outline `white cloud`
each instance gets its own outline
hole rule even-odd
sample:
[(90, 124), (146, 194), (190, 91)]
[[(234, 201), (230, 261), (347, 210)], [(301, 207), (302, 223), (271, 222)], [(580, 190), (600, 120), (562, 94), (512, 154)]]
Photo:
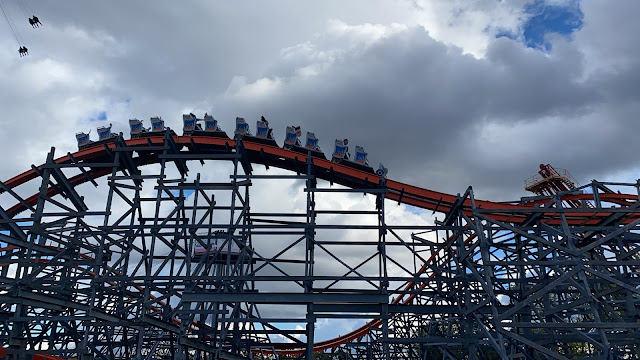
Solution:
[[(227, 91), (228, 96), (232, 96), (241, 99), (264, 101), (268, 101), (270, 95), (279, 91), (282, 85), (282, 80), (279, 78), (262, 78), (252, 83), (239, 86), (242, 82), (241, 78), (235, 77)], [(230, 92), (235, 88), (235, 92)]]
[(350, 43), (359, 44), (371, 44), (374, 42), (400, 32), (407, 30), (408, 26), (404, 24), (393, 23), (388, 25), (367, 23), (363, 24), (353, 25), (348, 24), (343, 21), (335, 19), (333, 19), (328, 22), (327, 34), (332, 37), (336, 37), (340, 39), (347, 39)]
[(517, 35), (524, 16), (523, 7), (526, 2), (522, 0), (512, 1), (477, 0), (472, 1), (458, 0), (454, 1), (444, 0), (433, 1), (429, 0), (413, 0), (414, 5), (417, 10), (415, 14), (418, 23), (425, 27), (434, 38), (445, 43), (462, 48), (465, 53), (470, 53), (477, 57), (483, 57), (488, 45), (497, 34), (503, 32), (511, 32)]

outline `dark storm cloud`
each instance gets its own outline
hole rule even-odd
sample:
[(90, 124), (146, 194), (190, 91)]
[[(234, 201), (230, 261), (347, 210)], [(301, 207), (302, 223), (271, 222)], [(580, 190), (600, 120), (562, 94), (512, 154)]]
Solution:
[(536, 50), (524, 48), (521, 44), (505, 38), (499, 38), (490, 44), (487, 53), (487, 58), (490, 80), (487, 89), (489, 93), (485, 94), (488, 105), (487, 114), (494, 118), (508, 117), (510, 121), (536, 118), (555, 113), (574, 113), (581, 110), (584, 106), (597, 100), (597, 92), (579, 80), (583, 73), (582, 56), (576, 49), (567, 44), (559, 49), (555, 49), (551, 56)]
[[(619, 113), (632, 114), (638, 107), (638, 62), (633, 60), (624, 65), (603, 69), (587, 68), (583, 44), (571, 42), (563, 38), (550, 38), (554, 45), (550, 53), (531, 49), (514, 40), (502, 38), (490, 42), (484, 59), (462, 54), (461, 50), (435, 41), (423, 28), (412, 28), (375, 41), (373, 45), (344, 53), (323, 65), (318, 73), (307, 77), (278, 72), (244, 88), (264, 88), (265, 95), (238, 95), (227, 98), (226, 108), (251, 114), (268, 113), (282, 129), (288, 123), (298, 123), (320, 137), (326, 153), (330, 153), (333, 139), (346, 137), (368, 149), (372, 163), (379, 161), (387, 163), (393, 177), (424, 186), (453, 192), (462, 191), (468, 185), (477, 185), (480, 193), (503, 199), (523, 194), (521, 180), (535, 173), (540, 162), (550, 162), (569, 169), (584, 180), (638, 165), (632, 151), (613, 155), (612, 148), (635, 148), (632, 138), (638, 127)], [(584, 30), (592, 31), (587, 15)], [(308, 66), (318, 59), (311, 57)]]

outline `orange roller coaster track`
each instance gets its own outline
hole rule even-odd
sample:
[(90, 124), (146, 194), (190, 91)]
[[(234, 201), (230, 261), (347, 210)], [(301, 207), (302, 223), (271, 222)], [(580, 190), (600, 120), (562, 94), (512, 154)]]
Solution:
[[(455, 206), (470, 207), (469, 202), (457, 204), (457, 196), (406, 184), (389, 179), (385, 182), (388, 189), (386, 198), (411, 206), (443, 213), (447, 213)], [(323, 159), (313, 158), (313, 163), (318, 178), (347, 186), (360, 185), (376, 186), (380, 180), (379, 176), (355, 169)], [(294, 171), (297, 164), (304, 164), (308, 155), (276, 147), (244, 141), (244, 145), (253, 163), (264, 164)], [(520, 205), (516, 205), (476, 199), (476, 206), (492, 211), (491, 217), (497, 220), (517, 223), (524, 220), (535, 204), (546, 200), (536, 200)], [(193, 142), (201, 150), (210, 148), (217, 149), (227, 149), (235, 147), (235, 140), (216, 138), (175, 136), (175, 143), (189, 148)], [(98, 146), (76, 152), (71, 156), (63, 156), (54, 161), (59, 164), (70, 163), (72, 157), (79, 161), (108, 161), (107, 147), (112, 150), (116, 145), (108, 144), (103, 147)], [(570, 224), (583, 225), (596, 224), (611, 213), (566, 212), (566, 217)], [(609, 193), (600, 195), (600, 200), (624, 206), (635, 203), (638, 199), (638, 195)], [(35, 170), (31, 169), (6, 181), (5, 185), (10, 188), (14, 188), (39, 176)], [(126, 145), (134, 148), (138, 146), (159, 145), (163, 144), (163, 136), (158, 136), (141, 139), (126, 140)], [(573, 194), (564, 196), (562, 200), (570, 201), (590, 200), (594, 197), (590, 194)], [(26, 210), (26, 205), (18, 203), (6, 211), (12, 216)], [(71, 184), (75, 186), (89, 181), (88, 177), (80, 174), (70, 179)], [(111, 169), (93, 170), (88, 174), (93, 178), (98, 178), (107, 174)], [(500, 208), (509, 211), (524, 210), (521, 216), (505, 215), (499, 213)], [(158, 163), (159, 159), (152, 157), (143, 159), (142, 164)], [(35, 205), (38, 195), (36, 194), (25, 200), (31, 205)], [(58, 191), (52, 187), (47, 192), (47, 196), (55, 196)], [(551, 219), (549, 223), (557, 223), (557, 219)], [(549, 216), (554, 214), (549, 212)]]

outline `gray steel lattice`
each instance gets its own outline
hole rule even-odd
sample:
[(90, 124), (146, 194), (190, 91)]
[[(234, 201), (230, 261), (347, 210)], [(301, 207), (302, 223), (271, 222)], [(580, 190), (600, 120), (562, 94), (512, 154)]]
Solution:
[[(37, 172), (40, 184), (34, 206), (15, 190), (2, 186), (2, 205), (20, 203), (31, 211), (18, 215), (0, 205), (0, 339), (10, 347), (4, 352), (23, 360), (41, 352), (65, 358), (177, 359), (305, 357), (321, 356), (345, 359), (399, 358), (408, 359), (452, 358), (493, 359), (638, 358), (640, 353), (639, 202), (613, 205), (599, 200), (599, 194), (609, 192), (611, 184), (597, 182), (556, 196), (522, 199), (537, 205), (526, 210), (477, 208), (471, 187), (452, 206), (442, 222), (399, 226), (386, 223), (385, 181), (374, 187), (331, 188), (318, 182), (312, 157), (287, 166), (297, 175), (252, 175), (252, 165), (266, 155), (247, 152), (240, 140), (232, 147), (208, 149), (179, 145), (167, 131), (161, 146), (153, 143), (131, 146), (120, 137), (100, 160), (55, 163), (53, 148)], [(306, 201), (303, 211), (288, 213), (251, 210), (250, 197), (256, 181), (278, 182), (293, 179), (302, 180)], [(324, 318), (367, 319), (369, 325), (347, 337), (313, 343), (315, 323)], [(372, 194), (376, 199), (371, 209), (354, 211), (318, 207), (319, 198), (337, 193), (351, 194), (355, 191)], [(229, 162), (226, 182), (206, 182), (187, 175), (192, 160)], [(592, 206), (571, 210), (600, 221), (579, 223), (567, 219), (563, 197), (589, 188), (593, 193)], [(84, 194), (93, 194), (88, 188), (75, 186), (75, 177), (86, 177), (97, 186), (96, 177), (106, 175), (106, 184), (100, 184), (103, 208), (89, 209)], [(638, 184), (613, 184), (628, 191), (638, 192)], [(495, 220), (519, 216), (526, 211), (526, 221)], [(326, 223), (332, 215), (346, 220), (340, 223)], [(275, 250), (264, 246), (270, 241), (283, 246)], [(289, 314), (272, 310), (286, 307), (296, 310)], [(347, 256), (357, 246), (360, 257)], [(286, 324), (302, 325), (300, 330)]]

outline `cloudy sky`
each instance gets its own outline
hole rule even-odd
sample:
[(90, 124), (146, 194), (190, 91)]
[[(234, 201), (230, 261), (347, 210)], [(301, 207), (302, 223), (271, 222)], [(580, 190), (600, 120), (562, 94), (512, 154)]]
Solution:
[[(365, 147), (372, 163), (384, 162), (392, 178), (425, 187), (455, 193), (472, 184), (479, 197), (503, 200), (524, 196), (523, 179), (535, 173), (540, 162), (568, 169), (582, 184), (592, 179), (629, 180), (637, 178), (636, 138), (640, 105), (640, 54), (635, 36), (640, 3), (632, 0), (600, 1), (393, 0), (311, 1), (175, 1), (132, 2), (5, 0), (1, 1), (31, 55), (19, 58), (17, 41), (4, 18), (0, 27), (0, 48), (1, 178), (6, 179), (44, 160), (47, 149), (55, 145), (59, 154), (75, 149), (74, 133), (112, 122), (115, 129), (127, 132), (126, 119), (161, 115), (173, 128), (180, 128), (182, 112), (211, 113), (230, 131), (235, 116), (243, 116), (252, 123), (263, 114), (274, 124), (276, 137), (282, 142), (285, 125), (296, 124), (316, 133), (328, 154), (335, 138), (346, 138)], [(24, 10), (37, 13), (44, 26), (31, 29)]]
[[(480, 199), (513, 200), (526, 195), (522, 180), (536, 173), (540, 162), (568, 169), (583, 185), (592, 179), (628, 181), (638, 179), (637, 137), (640, 132), (640, 51), (638, 44), (640, 3), (636, 0), (538, 1), (459, 0), (185, 1), (80, 1), (0, 0), (14, 27), (0, 17), (0, 180), (5, 180), (42, 162), (52, 145), (59, 156), (76, 149), (74, 132), (92, 129), (113, 122), (114, 130), (128, 133), (127, 119), (162, 116), (170, 127), (180, 129), (182, 112), (212, 113), (228, 133), (232, 132), (235, 116), (245, 117), (252, 125), (262, 114), (269, 119), (281, 144), (286, 125), (296, 124), (316, 133), (326, 154), (331, 154), (334, 138), (346, 138), (366, 148), (371, 164), (384, 163), (391, 178), (435, 190), (457, 193), (471, 185)], [(33, 30), (26, 19), (33, 11), (44, 25)], [(29, 48), (29, 56), (18, 57), (16, 37)]]

